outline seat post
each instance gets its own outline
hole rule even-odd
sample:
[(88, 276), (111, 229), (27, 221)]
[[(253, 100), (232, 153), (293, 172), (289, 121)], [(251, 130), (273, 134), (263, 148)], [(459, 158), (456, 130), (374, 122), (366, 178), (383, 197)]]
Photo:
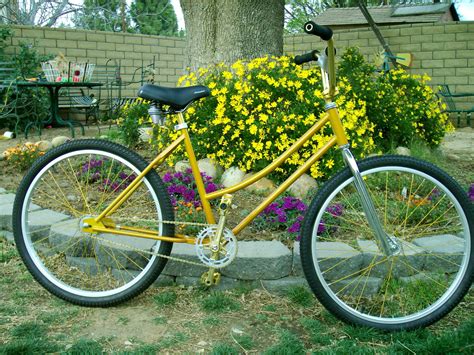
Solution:
[(216, 224), (216, 223), (210, 204), (209, 200), (207, 198), (205, 188), (203, 181), (197, 162), (190, 137), (188, 132), (188, 128), (187, 124), (184, 119), (182, 112), (178, 112), (177, 115), (178, 119), (178, 123), (175, 127), (176, 130), (181, 130), (184, 136), (185, 147), (196, 185), (202, 204), (203, 210), (205, 214), (207, 222), (210, 224)]

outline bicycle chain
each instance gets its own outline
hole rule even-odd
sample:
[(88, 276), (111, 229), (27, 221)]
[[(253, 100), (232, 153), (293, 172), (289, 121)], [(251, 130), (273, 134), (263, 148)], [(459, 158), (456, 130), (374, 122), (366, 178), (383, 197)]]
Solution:
[[(171, 256), (136, 248), (132, 246), (123, 244), (113, 241), (108, 240), (91, 235), (92, 239), (100, 240), (116, 245), (120, 247), (131, 249), (138, 252), (142, 252), (151, 255), (153, 255), (183, 263), (202, 267), (207, 268), (207, 266), (203, 264)], [(211, 226), (211, 224), (192, 222), (176, 221), (158, 220), (157, 223), (169, 224), (190, 225), (202, 226), (206, 227)], [(141, 219), (141, 221), (147, 221), (142, 219)]]

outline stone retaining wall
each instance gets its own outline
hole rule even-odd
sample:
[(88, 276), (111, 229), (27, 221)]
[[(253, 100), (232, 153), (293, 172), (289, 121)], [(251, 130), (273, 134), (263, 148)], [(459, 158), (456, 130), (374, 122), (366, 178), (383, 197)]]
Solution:
[[(400, 240), (401, 254), (397, 256), (397, 263), (393, 264), (381, 253), (373, 240), (357, 240), (358, 248), (356, 249), (343, 242), (320, 242), (317, 252), (321, 271), (334, 288), (344, 290), (350, 285), (358, 285), (359, 272), (370, 267), (370, 277), (365, 277), (363, 294), (368, 297), (378, 292), (387, 273), (405, 283), (416, 282), (430, 275), (445, 275), (457, 272), (464, 249), (464, 239), (454, 235), (445, 234), (418, 238), (410, 242)], [(299, 243), (295, 242), (292, 251), (279, 241), (240, 241), (238, 245), (238, 253), (236, 259), (228, 266), (219, 270), (222, 275), (218, 289), (241, 287), (253, 288), (262, 287), (272, 292), (284, 292), (290, 288), (299, 285), (307, 286), (302, 270), (299, 251)], [(51, 246), (64, 248), (68, 264), (83, 270), (95, 270), (99, 265), (114, 266), (108, 265), (109, 253), (100, 253), (101, 248), (94, 250), (89, 237), (81, 237), (76, 230), (77, 223), (73, 223), (73, 229), (63, 223), (69, 216), (33, 205), (29, 218), (32, 241), (48, 238)], [(192, 286), (199, 285), (200, 277), (208, 268), (181, 262), (170, 259), (155, 284), (173, 284)], [(0, 235), (13, 243), (12, 224), (12, 212), (15, 195), (0, 189)], [(134, 251), (120, 251), (126, 254), (120, 264), (123, 268), (111, 271), (118, 278), (123, 279), (123, 274), (136, 272), (136, 266), (140, 264), (142, 256)], [(194, 245), (182, 244), (174, 244), (171, 256), (199, 264)], [(140, 249), (150, 249), (152, 240), (133, 240), (133, 247)], [(80, 255), (70, 250), (68, 243), (80, 243)], [(108, 244), (107, 234), (98, 242)], [(115, 240), (122, 237), (109, 235)], [(350, 279), (347, 275), (356, 275)]]

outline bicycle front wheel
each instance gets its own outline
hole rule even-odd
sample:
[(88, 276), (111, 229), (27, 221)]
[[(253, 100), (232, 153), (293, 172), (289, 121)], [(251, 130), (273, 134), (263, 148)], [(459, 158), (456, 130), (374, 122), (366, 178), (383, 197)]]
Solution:
[(313, 291), (324, 306), (339, 318), (350, 323), (374, 327), (386, 330), (395, 330), (419, 328), (434, 323), (456, 306), (469, 289), (473, 275), (473, 234), (474, 212), (466, 194), (452, 178), (431, 164), (413, 158), (396, 156), (370, 158), (359, 163), (359, 167), (381, 223), (385, 231), (400, 248), (400, 253), (387, 257), (369, 225), (349, 170), (345, 169), (328, 182), (319, 192), (312, 203), (307, 213), (302, 234), (301, 255), (304, 272)]
[[(16, 244), (24, 263), (38, 282), (53, 294), (75, 304), (90, 306), (110, 306), (129, 299), (144, 291), (160, 274), (168, 259), (156, 255), (170, 255), (172, 243), (108, 233), (87, 233), (83, 231), (85, 219), (98, 216), (148, 165), (141, 157), (122, 146), (102, 140), (77, 140), (55, 148), (39, 159), (32, 167), (19, 186), (13, 209), (13, 227)], [(152, 230), (158, 235), (174, 235), (173, 224), (163, 224), (163, 220), (173, 221), (173, 213), (165, 187), (156, 172), (152, 170), (147, 174), (133, 194), (104, 220), (104, 224), (121, 229), (130, 228)]]

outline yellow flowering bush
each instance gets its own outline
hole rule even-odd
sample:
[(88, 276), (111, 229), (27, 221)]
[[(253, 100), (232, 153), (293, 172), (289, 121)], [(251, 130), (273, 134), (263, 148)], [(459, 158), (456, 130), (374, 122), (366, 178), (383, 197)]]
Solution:
[(38, 158), (45, 154), (38, 146), (38, 145), (30, 142), (26, 142), (26, 143), (9, 148), (4, 152), (4, 156), (8, 164), (17, 169), (21, 171), (27, 170), (33, 163)]
[[(198, 158), (209, 157), (225, 168), (237, 166), (244, 171), (257, 171), (269, 164), (288, 148), (320, 118), (325, 114), (320, 71), (317, 66), (305, 67), (294, 65), (290, 56), (257, 58), (247, 62), (240, 60), (229, 66), (220, 64), (212, 68), (201, 68), (196, 72), (189, 72), (180, 78), (178, 84), (182, 86), (201, 84), (208, 86), (211, 91), (211, 97), (199, 101), (187, 110), (186, 117), (194, 147)], [(441, 113), (439, 103), (426, 83), (427, 78), (410, 75), (400, 70), (384, 75), (377, 73), (374, 67), (368, 64), (356, 49), (350, 48), (345, 52), (339, 65), (338, 92), (336, 100), (341, 118), (355, 155), (361, 158), (375, 151), (385, 151), (396, 145), (409, 143), (416, 136), (431, 145), (437, 145), (449, 127), (447, 116)], [(279, 180), (293, 171), (330, 139), (332, 132), (328, 124), (274, 173), (273, 177)], [(337, 148), (329, 151), (322, 160), (312, 166), (310, 173), (314, 178), (326, 178), (343, 165)], [(171, 121), (165, 128), (155, 128), (154, 144), (161, 150), (171, 141), (166, 137), (176, 138), (181, 134), (171, 128), (176, 122)]]
[[(199, 83), (208, 86), (211, 91), (211, 97), (197, 102), (186, 112), (186, 119), (197, 155), (201, 157), (206, 156), (216, 161), (223, 167), (237, 166), (244, 171), (258, 170), (269, 164), (289, 147), (324, 114), (324, 105), (319, 67), (304, 68), (293, 64), (290, 57), (255, 58), (249, 62), (239, 61), (230, 66), (220, 65), (212, 69), (201, 69), (196, 73), (191, 72), (180, 78), (179, 84), (187, 86)], [(356, 144), (355, 148), (358, 155), (363, 156), (373, 151), (375, 147), (372, 138), (374, 126), (367, 120), (365, 103), (361, 100), (349, 98), (343, 88), (338, 98), (339, 110), (348, 134)], [(274, 177), (278, 178), (292, 171), (326, 143), (331, 137), (331, 128), (327, 124), (322, 131), (316, 135), (299, 151), (291, 156), (284, 165), (277, 169)], [(320, 162), (311, 168), (311, 175), (316, 178), (328, 176), (331, 170), (342, 164), (335, 149), (329, 152)]]
[(430, 146), (434, 147), (440, 144), (446, 132), (454, 129), (448, 119), (448, 115), (442, 112), (445, 108), (436, 96), (431, 88), (427, 83), (431, 79), (426, 75), (412, 75), (401, 69), (392, 70), (385, 74), (376, 72), (375, 67), (367, 62), (356, 48), (348, 48), (343, 55), (339, 68), (339, 85), (352, 89), (347, 91), (349, 97), (361, 99), (366, 102), (366, 111), (371, 122), (375, 124), (376, 134), (374, 138), (376, 145), (384, 151), (399, 145), (409, 145), (414, 138), (420, 139)]

